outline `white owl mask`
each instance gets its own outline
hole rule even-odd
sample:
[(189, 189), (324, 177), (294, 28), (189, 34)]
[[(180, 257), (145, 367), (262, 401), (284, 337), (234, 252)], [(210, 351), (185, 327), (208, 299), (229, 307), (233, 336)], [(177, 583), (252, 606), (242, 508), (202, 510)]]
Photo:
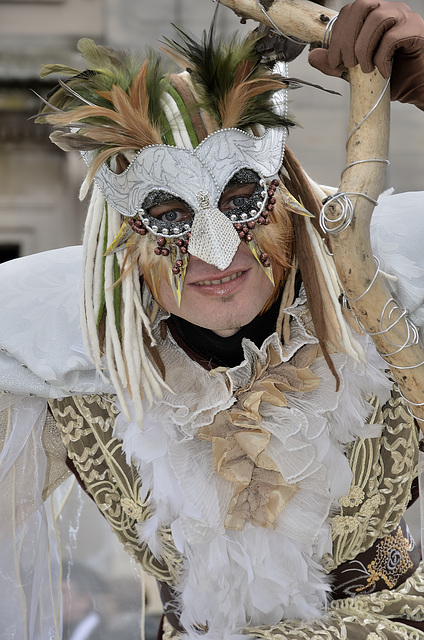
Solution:
[[(188, 253), (222, 270), (226, 269), (232, 261), (240, 243), (240, 238), (236, 226), (257, 220), (265, 208), (267, 197), (266, 182), (275, 177), (282, 164), (287, 131), (284, 127), (269, 129), (259, 137), (238, 129), (223, 129), (211, 134), (194, 149), (188, 149), (165, 145), (153, 145), (141, 149), (124, 172), (116, 174), (104, 163), (93, 178), (109, 205), (128, 219), (136, 219), (145, 230), (169, 241), (189, 237), (187, 248)], [(223, 214), (218, 207), (221, 196), (231, 179), (242, 169), (251, 169), (258, 177), (258, 184), (250, 211), (234, 209)], [(142, 208), (146, 199), (156, 192), (169, 194), (171, 200), (177, 198), (185, 203), (193, 213), (192, 221), (179, 222), (159, 221)]]

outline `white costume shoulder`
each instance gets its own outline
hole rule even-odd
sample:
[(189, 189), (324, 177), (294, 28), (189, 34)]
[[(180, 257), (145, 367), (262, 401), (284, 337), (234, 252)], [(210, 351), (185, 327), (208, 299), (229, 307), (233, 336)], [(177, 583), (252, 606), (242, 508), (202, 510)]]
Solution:
[(113, 388), (105, 383), (96, 371), (84, 348), (80, 329), (80, 287), (82, 256), (82, 246), (75, 246), (36, 254), (0, 264), (0, 390), (16, 394), (35, 395), (46, 398), (52, 398), (82, 393), (110, 392)]
[(424, 191), (393, 194), (387, 191), (380, 196), (378, 205), (374, 211), (371, 223), (371, 241), (374, 255), (380, 259), (381, 269), (397, 279), (388, 284), (400, 307), (408, 311), (412, 320), (417, 326), (423, 328), (424, 322)]

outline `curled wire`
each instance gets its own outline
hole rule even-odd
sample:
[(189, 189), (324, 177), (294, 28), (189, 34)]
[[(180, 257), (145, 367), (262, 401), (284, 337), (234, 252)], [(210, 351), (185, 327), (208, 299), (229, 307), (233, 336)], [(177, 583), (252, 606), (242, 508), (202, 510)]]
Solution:
[(269, 23), (277, 34), (297, 44), (307, 44), (307, 43), (297, 38), (292, 37), (282, 32), (279, 28), (274, 22), (268, 14), (266, 10), (260, 1), (256, 0), (256, 4), (266, 18)]
[(372, 114), (376, 110), (383, 98), (389, 86), (391, 76), (389, 76), (377, 101), (367, 114), (364, 117), (354, 128), (350, 134), (349, 133), (346, 143), (346, 147), (352, 137), (360, 128), (364, 123)]
[(412, 411), (408, 405), (406, 408), (408, 412), (415, 420), (419, 421), (423, 421), (423, 417), (419, 417), (415, 415)]
[[(380, 356), (385, 359), (398, 354), (405, 349), (419, 344), (419, 333), (418, 329), (408, 316), (408, 312), (398, 306), (394, 298), (390, 297), (384, 306), (380, 318), (380, 326), (382, 327), (386, 321), (389, 325), (377, 331), (373, 332), (367, 331), (359, 319), (355, 316), (356, 321), (361, 331), (371, 337), (379, 335), (383, 336), (389, 344), (396, 348), (395, 350), (387, 353), (379, 351)], [(397, 328), (398, 325), (403, 319), (406, 330), (406, 336), (399, 331), (397, 332), (402, 339), (400, 344), (394, 342), (387, 337), (387, 333)], [(424, 361), (413, 365), (405, 366), (399, 366), (389, 363), (391, 368), (402, 370), (408, 370), (420, 367)], [(390, 310), (386, 312), (391, 302), (393, 305)], [(397, 316), (394, 318), (395, 311)], [(385, 317), (387, 312), (387, 319)]]
[[(323, 203), (320, 213), (319, 222), (322, 230), (330, 235), (337, 235), (346, 229), (350, 224), (354, 215), (354, 208), (349, 196), (357, 196), (365, 198), (370, 201), (376, 206), (378, 204), (377, 200), (366, 194), (359, 192), (338, 192), (333, 195), (326, 198)], [(330, 218), (326, 213), (326, 209), (331, 202), (337, 202), (340, 207), (340, 215), (335, 218)]]
[[(394, 305), (388, 314), (388, 318), (389, 324), (385, 329), (381, 329), (374, 332), (370, 332), (365, 329), (360, 321), (357, 319), (358, 324), (361, 330), (365, 333), (370, 336), (384, 335), (396, 327), (399, 322), (403, 319), (407, 320), (407, 311), (399, 308), (394, 298), (390, 297), (386, 302), (381, 313), (380, 320), (380, 326), (383, 326), (384, 322), (384, 317), (388, 307), (390, 303), (393, 303)], [(396, 319), (392, 322), (392, 315), (395, 310), (400, 311), (400, 313)], [(409, 336), (409, 330), (408, 333)]]
[(325, 30), (322, 42), (322, 48), (327, 49), (329, 48), (333, 27), (338, 16), (338, 14), (337, 14), (331, 18), (327, 24)]
[(402, 392), (400, 386), (398, 386), (398, 391), (402, 398), (409, 404), (415, 406), (424, 406), (424, 402), (417, 403), (412, 401), (405, 397), (405, 396)]
[(421, 362), (414, 365), (408, 366), (398, 366), (391, 364), (390, 365), (391, 368), (402, 370), (411, 370), (419, 367), (423, 365), (424, 365), (424, 361)]
[(369, 285), (361, 295), (356, 298), (352, 299), (353, 298), (348, 298), (346, 294), (342, 292), (342, 304), (346, 309), (350, 310), (349, 304), (354, 303), (362, 299), (370, 290), (374, 284), (380, 271), (380, 263), (379, 259), (375, 256), (373, 256), (377, 264), (376, 271)]
[(400, 387), (399, 384), (397, 389), (400, 395), (407, 404), (406, 405), (406, 409), (411, 416), (411, 417), (415, 419), (415, 420), (424, 421), (424, 417), (419, 417), (414, 414), (410, 406), (411, 405), (417, 407), (419, 407), (424, 406), (424, 402), (417, 403), (412, 401), (405, 397), (405, 396), (402, 392)]
[[(367, 194), (352, 192), (338, 192), (324, 201), (320, 214), (320, 225), (323, 231), (331, 235), (339, 234), (351, 224), (354, 214), (354, 209), (348, 195), (355, 195), (363, 197), (369, 200), (376, 206), (378, 202)], [(354, 128), (348, 136), (346, 143), (346, 148), (352, 137), (360, 128), (371, 115), (379, 105), (388, 88), (390, 80), (390, 75), (381, 93), (375, 104), (359, 123)], [(341, 208), (341, 212), (337, 219), (331, 220), (325, 213), (326, 206), (333, 201), (337, 201)], [(346, 170), (356, 165), (372, 162), (384, 163), (388, 165), (389, 161), (383, 158), (369, 158), (352, 162), (343, 169), (341, 175), (342, 177)], [(324, 36), (324, 40), (328, 47), (331, 31), (337, 16), (334, 16), (328, 23)], [(329, 34), (326, 33), (328, 28)]]
[(389, 165), (390, 163), (388, 159), (378, 158), (373, 158), (371, 159), (357, 160), (347, 165), (343, 170), (341, 174), (341, 177), (343, 177), (344, 173), (350, 168), (356, 165), (361, 164), (372, 162), (380, 162)]
[[(403, 310), (398, 317), (398, 321), (404, 318), (407, 333), (402, 344), (397, 344), (388, 339), (386, 335), (385, 338), (389, 344), (396, 348), (394, 351), (385, 353), (380, 352), (380, 354), (383, 358), (387, 358), (399, 354), (402, 350), (411, 346), (416, 346), (419, 342), (419, 333), (418, 329), (408, 316), (407, 312)], [(400, 312), (400, 309), (394, 307), (389, 314), (389, 322), (391, 319), (392, 312), (396, 310)], [(392, 326), (394, 327), (397, 323), (396, 321)], [(394, 368), (400, 368), (399, 366)], [(400, 335), (403, 335), (399, 332)]]
[[(319, 223), (322, 230), (330, 235), (335, 235), (340, 233), (348, 227), (353, 219), (354, 211), (353, 205), (346, 193), (340, 193), (338, 192), (324, 200), (323, 205), (320, 211)], [(326, 209), (329, 204), (334, 202), (338, 203), (340, 207), (340, 215), (333, 219), (329, 218), (326, 213)], [(332, 226), (328, 226), (330, 222)]]

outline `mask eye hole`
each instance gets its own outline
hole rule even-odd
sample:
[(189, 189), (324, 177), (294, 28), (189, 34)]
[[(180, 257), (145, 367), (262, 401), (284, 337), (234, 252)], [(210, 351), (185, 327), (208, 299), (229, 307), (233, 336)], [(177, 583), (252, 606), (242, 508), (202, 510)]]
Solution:
[(193, 212), (189, 205), (177, 196), (168, 192), (159, 190), (155, 190), (148, 194), (143, 203), (143, 211), (142, 218), (143, 222), (148, 229), (154, 233), (160, 235), (177, 236), (187, 232), (191, 226), (193, 216)]
[(265, 181), (254, 171), (248, 168), (244, 168), (237, 172), (228, 183), (222, 194), (218, 205), (220, 210), (230, 218), (233, 222), (253, 220), (257, 218), (265, 205), (267, 195)]
[(190, 210), (185, 204), (175, 200), (171, 200), (159, 205), (152, 207), (148, 210), (149, 215), (158, 220), (165, 223), (170, 223), (186, 221), (192, 219), (192, 215)]
[(219, 204), (219, 209), (225, 213), (234, 209), (244, 208), (249, 202), (255, 192), (257, 186), (254, 182), (241, 185), (235, 185), (227, 188), (222, 195)]

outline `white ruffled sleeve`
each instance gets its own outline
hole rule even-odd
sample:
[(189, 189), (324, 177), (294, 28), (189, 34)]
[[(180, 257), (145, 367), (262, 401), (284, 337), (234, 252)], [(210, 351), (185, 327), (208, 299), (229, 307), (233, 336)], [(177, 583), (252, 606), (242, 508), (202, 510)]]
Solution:
[(53, 501), (43, 502), (43, 491), (45, 483), (47, 462), (42, 442), (42, 436), (46, 413), (46, 403), (45, 399), (9, 395), (0, 395), (0, 426), (3, 445), (0, 455), (0, 622), (0, 639), (48, 640), (60, 638), (60, 609), (59, 605), (60, 583), (60, 570), (59, 547), (56, 535), (52, 510)]

